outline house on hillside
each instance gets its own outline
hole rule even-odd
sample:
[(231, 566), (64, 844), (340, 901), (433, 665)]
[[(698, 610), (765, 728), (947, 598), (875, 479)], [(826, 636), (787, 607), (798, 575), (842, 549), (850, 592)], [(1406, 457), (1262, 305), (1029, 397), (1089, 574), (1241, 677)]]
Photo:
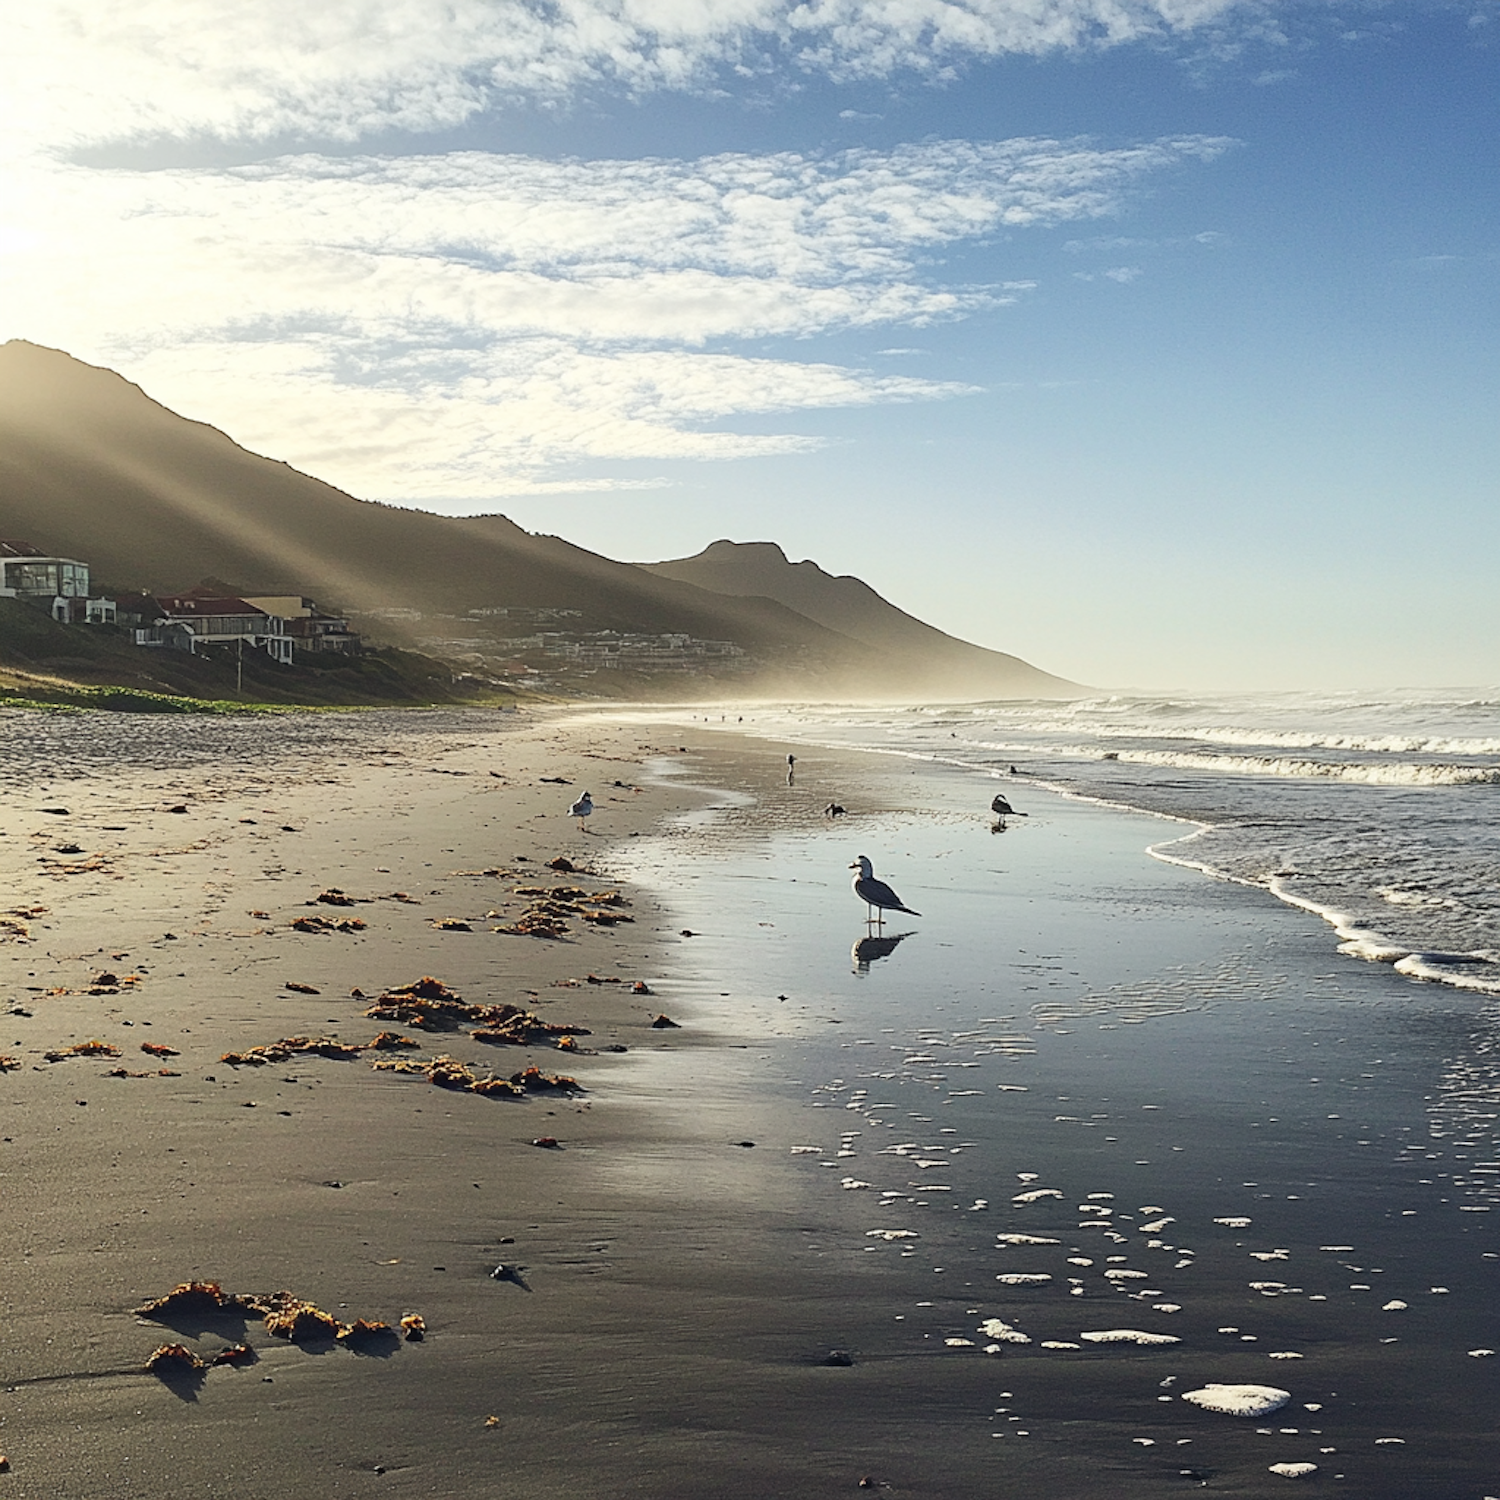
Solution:
[(30, 543), (17, 540), (0, 540), (0, 597), (16, 598), (47, 609), (54, 619), (62, 623), (115, 623), (115, 607), (113, 600), (90, 598), (90, 572), (88, 564), (75, 559), (46, 555)]
[(181, 649), (195, 655), (201, 648), (217, 646), (248, 646), (266, 651), (275, 661), (288, 665), (292, 663), (293, 637), (287, 632), (285, 619), (245, 600), (192, 591), (182, 596), (155, 596), (155, 618), (134, 630), (135, 645)]
[(283, 620), (286, 631), (292, 638), (297, 650), (356, 654), (360, 649), (360, 635), (350, 630), (348, 618), (327, 613), (319, 609), (313, 600), (300, 596), (246, 596), (246, 602)]

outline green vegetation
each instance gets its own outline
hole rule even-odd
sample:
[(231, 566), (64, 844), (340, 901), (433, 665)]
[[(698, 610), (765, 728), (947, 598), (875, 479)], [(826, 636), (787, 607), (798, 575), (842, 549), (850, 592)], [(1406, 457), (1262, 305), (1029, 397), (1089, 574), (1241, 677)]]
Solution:
[(125, 712), (218, 714), (227, 713), (277, 713), (289, 711), (296, 706), (255, 703), (218, 699), (205, 699), (149, 692), (120, 687), (105, 687), (32, 679), (23, 686), (0, 686), (0, 707), (23, 708), (69, 712), (90, 709)]

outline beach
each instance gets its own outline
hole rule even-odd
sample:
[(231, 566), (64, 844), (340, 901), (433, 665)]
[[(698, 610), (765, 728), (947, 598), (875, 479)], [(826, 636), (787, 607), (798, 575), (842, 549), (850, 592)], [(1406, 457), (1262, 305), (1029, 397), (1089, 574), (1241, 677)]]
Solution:
[[(993, 833), (988, 784), (968, 770), (737, 734), (691, 720), (558, 712), (324, 715), (183, 725), (101, 715), (5, 717), (3, 838), (6, 1107), (3, 1482), (16, 1495), (815, 1496), (875, 1487), (893, 1495), (1142, 1496), (1201, 1485), (1232, 1496), (1281, 1493), (1280, 1465), (1315, 1465), (1302, 1482), (1365, 1496), (1493, 1494), (1494, 1300), (1497, 1249), (1484, 1195), (1454, 1185), (1440, 1136), (1485, 1091), (1483, 999), (1335, 956), (1324, 923), (1267, 895), (1146, 857), (1164, 822), (1036, 789), (1022, 818)], [(193, 1279), (245, 1296), (289, 1290), (346, 1323), (421, 1315), (427, 1333), (368, 1345), (278, 1339), (253, 1315), (167, 1322), (133, 1310)], [(512, 1005), (555, 1029), (515, 1046), (365, 1016), (379, 997), (430, 975), (472, 1005)], [(496, 1098), (370, 1064), (444, 1056), (503, 1080), (533, 1066), (578, 1084)], [(863, 852), (917, 910), (872, 950), (844, 867)], [(1264, 1384), (1289, 1400), (1262, 1421), (1206, 1411), (1180, 1397), (1214, 1383)], [(297, 1036), (365, 1046), (386, 1028), (420, 1045), (341, 1057), (296, 1050), (258, 1066), (221, 1059)], [(168, 1375), (144, 1372), (153, 1349), (177, 1341), (205, 1360), (243, 1339), (254, 1361)], [(565, 933), (506, 933), (561, 886)], [(581, 832), (566, 807), (586, 787), (598, 809)], [(120, 1054), (45, 1059), (97, 1039)]]

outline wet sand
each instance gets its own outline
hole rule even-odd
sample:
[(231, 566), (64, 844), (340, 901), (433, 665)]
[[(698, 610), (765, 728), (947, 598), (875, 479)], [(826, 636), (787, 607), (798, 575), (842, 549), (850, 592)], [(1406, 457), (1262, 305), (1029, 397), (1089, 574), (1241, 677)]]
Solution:
[[(1434, 1190), (1352, 1166), (1325, 1116), (1367, 1104), (1369, 1140), (1393, 1138), (1430, 1081), (1381, 970), (1334, 965), (1298, 914), (1144, 859), (1142, 821), (1061, 805), (998, 841), (966, 811), (967, 791), (847, 756), (799, 754), (799, 787), (784, 787), (784, 750), (691, 731), (446, 716), (367, 716), (217, 730), (214, 756), (174, 754), (175, 725), (133, 742), (137, 770), (49, 739), (44, 760), (12, 755), (0, 867), (20, 931), (0, 947), (5, 1019), (4, 1253), (0, 1438), (15, 1495), (814, 1496), (852, 1492), (865, 1476), (889, 1495), (1137, 1496), (1208, 1482), (1219, 1494), (1279, 1494), (1269, 1463), (1313, 1457), (1322, 1483), (1363, 1495), (1483, 1495), (1494, 1363), (1465, 1353), (1495, 1336), (1487, 1239)], [(578, 1077), (577, 1097), (480, 1098), (350, 1060), (301, 1055), (261, 1068), (229, 1068), (220, 1054), (302, 1033), (368, 1042), (367, 998), (429, 973), (472, 1001), (507, 1002), (586, 1029), (587, 1056), (401, 1031), (505, 1077), (531, 1063)], [(423, 1315), (428, 1337), (372, 1355), (272, 1339), (255, 1319), (167, 1329), (130, 1310), (192, 1277), (244, 1293), (289, 1288), (344, 1320)], [(848, 929), (860, 929), (839, 852), (888, 853), (937, 900), (913, 938), (856, 976)], [(532, 875), (626, 895), (634, 922), (598, 931), (575, 919), (562, 941), (492, 933), (526, 908)], [(1289, 1062), (1352, 1033), (1396, 1065), (1370, 1087), (1349, 1067), (1286, 1129)], [(1251, 1375), (1296, 1389), (1296, 1413), (1253, 1424), (1188, 1408), (1174, 1393)], [(258, 1362), (170, 1384), (140, 1369), (155, 1345), (180, 1339), (207, 1356), (244, 1334)], [(1120, 1231), (1168, 1315), (1105, 1280), (1094, 1240)], [(1171, 1328), (1181, 1346), (1041, 1351), (1039, 1343), (1114, 1327)], [(1429, 1051), (1468, 1022), (1448, 998), (1422, 994)], [(985, 1356), (978, 1324), (999, 1316), (1035, 1339)], [(1411, 1308), (1383, 1315), (1345, 1287), (1376, 1253), (1367, 1281)], [(363, 931), (306, 935), (288, 925), (306, 914), (365, 920)], [(94, 1037), (120, 1047), (120, 1059), (42, 1057)], [(600, 807), (585, 835), (563, 813), (585, 784)], [(1319, 1252), (1330, 1224), (1358, 1231), (1359, 1256)], [(1077, 1299), (1065, 1289), (1073, 1251), (1096, 1260)], [(1114, 1209), (1114, 1230), (1078, 1229), (1087, 1202)], [(599, 873), (599, 880), (540, 871), (557, 853)], [(830, 829), (820, 810), (835, 790), (856, 812)], [(1160, 1203), (1177, 1224), (1152, 1237), (1139, 1210)], [(1005, 1231), (1058, 1239), (1057, 1247), (997, 1246)], [(1049, 1274), (1037, 1288), (996, 1286), (996, 1274)], [(1255, 1333), (1260, 1347), (1231, 1347), (1221, 1325)], [(1250, 1291), (1250, 1279), (1298, 1284), (1298, 1294)], [(1451, 1293), (1437, 1300), (1424, 1283), (1440, 1264)], [(1066, 1195), (1012, 1205), (1027, 1184)], [(1304, 1354), (1294, 1381), (1271, 1347)], [(306, 905), (332, 886), (359, 903)], [(1379, 1343), (1397, 1316), (1407, 1348)], [(140, 982), (90, 987), (101, 971)], [(1254, 1234), (1212, 1223), (1240, 1213)]]

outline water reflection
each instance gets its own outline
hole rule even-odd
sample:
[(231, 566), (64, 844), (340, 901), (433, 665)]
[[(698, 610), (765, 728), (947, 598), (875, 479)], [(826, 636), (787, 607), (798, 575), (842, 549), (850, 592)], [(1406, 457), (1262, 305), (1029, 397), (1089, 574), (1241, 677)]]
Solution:
[(867, 974), (872, 963), (890, 956), (901, 942), (915, 934), (911, 931), (897, 934), (867, 934), (855, 942), (851, 951), (855, 973), (861, 975)]

